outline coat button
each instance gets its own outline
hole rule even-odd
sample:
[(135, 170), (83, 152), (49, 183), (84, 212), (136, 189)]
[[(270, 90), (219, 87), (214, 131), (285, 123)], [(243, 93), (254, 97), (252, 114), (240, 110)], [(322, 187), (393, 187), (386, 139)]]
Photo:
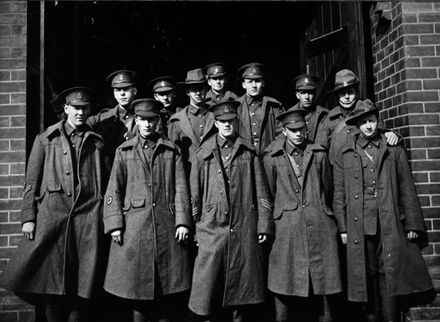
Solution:
[(353, 176), (357, 179), (359, 176), (356, 174)]
[(302, 208), (305, 208), (307, 206), (304, 204), (303, 203)]
[(220, 194), (223, 194), (223, 192), (224, 191), (220, 190)]
[(73, 195), (71, 194), (73, 193), (67, 192), (67, 196), (69, 196), (69, 197)]
[(234, 228), (233, 230), (231, 227), (230, 232), (234, 232)]
[(65, 172), (66, 175), (70, 175), (70, 173), (67, 169)]
[(299, 189), (295, 189), (295, 192), (298, 193), (299, 193)]
[(67, 151), (64, 150), (63, 153), (65, 155), (67, 155)]
[(355, 241), (354, 239), (354, 243), (357, 244), (360, 242), (356, 239)]
[(369, 172), (375, 172), (375, 169), (373, 168), (369, 170), (371, 171)]
[(358, 217), (355, 217), (354, 220), (355, 221), (357, 222), (358, 221)]
[(157, 205), (154, 203), (151, 205), (154, 207)]
[(358, 154), (356, 153), (355, 152), (354, 157), (357, 158)]
[(228, 215), (228, 212), (226, 211), (225, 210), (224, 215)]
[(148, 186), (151, 187), (151, 183), (148, 183)]
[(357, 199), (360, 197), (357, 195), (355, 195), (354, 198)]

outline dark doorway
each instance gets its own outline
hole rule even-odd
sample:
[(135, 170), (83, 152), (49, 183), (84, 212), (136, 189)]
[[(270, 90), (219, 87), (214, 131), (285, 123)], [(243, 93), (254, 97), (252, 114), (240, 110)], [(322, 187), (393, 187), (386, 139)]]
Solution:
[[(83, 84), (96, 89), (100, 96), (100, 107), (104, 107), (112, 96), (105, 81), (106, 75), (115, 70), (125, 68), (136, 70), (139, 74), (139, 97), (151, 96), (146, 87), (148, 80), (159, 75), (169, 74), (183, 80), (188, 69), (201, 67), (208, 63), (221, 59), (227, 62), (230, 68), (230, 87), (240, 95), (242, 91), (235, 72), (242, 64), (256, 60), (266, 64), (270, 72), (266, 85), (266, 92), (289, 106), (295, 102), (289, 81), (292, 77), (300, 72), (300, 44), (305, 30), (315, 15), (320, 4), (280, 2), (125, 2), (67, 2), (46, 3), (45, 14), (45, 95), (47, 101), (62, 90), (73, 85)], [(48, 110), (45, 119), (45, 127), (55, 121)], [(186, 103), (186, 97), (181, 95), (182, 105)]]

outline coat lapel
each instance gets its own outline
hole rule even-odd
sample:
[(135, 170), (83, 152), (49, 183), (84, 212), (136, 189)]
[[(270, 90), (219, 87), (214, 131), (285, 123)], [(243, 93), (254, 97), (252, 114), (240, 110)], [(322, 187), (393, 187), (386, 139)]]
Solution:
[(187, 107), (182, 111), (180, 121), (180, 126), (185, 135), (189, 137), (190, 138), (192, 142), (196, 142), (198, 144), (200, 143), (200, 139), (195, 136), (193, 131), (187, 114), (188, 112), (188, 107)]
[(140, 160), (142, 165), (149, 174), (151, 175), (151, 172), (150, 167), (145, 157), (145, 155), (142, 150), (142, 148), (139, 141), (139, 139), (137, 136), (133, 149), (136, 152), (134, 152), (138, 157)]

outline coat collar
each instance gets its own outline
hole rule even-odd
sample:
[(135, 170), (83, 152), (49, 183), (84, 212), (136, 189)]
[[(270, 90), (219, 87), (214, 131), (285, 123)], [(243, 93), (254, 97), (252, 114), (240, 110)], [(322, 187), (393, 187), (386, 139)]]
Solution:
[[(284, 153), (284, 145), (286, 142), (286, 138), (284, 137), (280, 137), (273, 141), (265, 150), (265, 152), (271, 154), (269, 155), (274, 156), (279, 155)], [(310, 141), (308, 141), (306, 149), (304, 151), (305, 154), (310, 152), (311, 153), (318, 152), (322, 151), (322, 152), (326, 151), (324, 147), (318, 144), (313, 143)]]
[[(200, 155), (201, 159), (208, 159), (209, 157), (214, 155), (214, 150), (218, 150), (217, 146), (216, 135), (213, 135), (207, 139), (204, 143), (196, 152), (196, 153)], [(241, 149), (247, 149), (255, 152), (255, 150), (250, 143), (249, 143), (239, 136), (236, 140), (231, 157), (231, 160), (234, 159), (234, 155)]]
[[(46, 131), (46, 137), (50, 140), (56, 136), (63, 135), (64, 131), (64, 120), (62, 120), (47, 128)], [(92, 130), (89, 125), (85, 124), (85, 130), (84, 139), (87, 137), (94, 137), (100, 141), (102, 142), (103, 140), (102, 136), (92, 131)]]

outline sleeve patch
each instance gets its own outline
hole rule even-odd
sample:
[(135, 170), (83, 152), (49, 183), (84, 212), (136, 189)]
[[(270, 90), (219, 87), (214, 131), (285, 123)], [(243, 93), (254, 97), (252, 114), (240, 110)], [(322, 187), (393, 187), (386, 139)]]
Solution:
[(112, 203), (113, 199), (114, 198), (110, 196), (110, 197), (107, 198), (107, 205), (110, 205)]
[(264, 199), (260, 199), (260, 205), (264, 208), (270, 211), (272, 211), (272, 205), (269, 201)]

